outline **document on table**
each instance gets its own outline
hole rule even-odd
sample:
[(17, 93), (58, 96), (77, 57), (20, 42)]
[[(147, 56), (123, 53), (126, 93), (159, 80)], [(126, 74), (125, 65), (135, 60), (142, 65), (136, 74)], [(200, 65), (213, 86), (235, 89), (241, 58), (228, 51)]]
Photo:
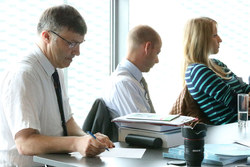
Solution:
[(130, 158), (142, 158), (143, 155), (146, 149), (130, 148), (112, 148), (114, 149), (110, 149), (110, 151), (106, 151), (104, 152), (99, 155), (101, 157), (113, 157)]
[[(113, 149), (109, 149), (109, 151), (106, 151), (102, 153), (99, 155), (97, 156), (102, 157), (111, 157), (128, 158), (138, 158), (138, 159), (142, 158), (143, 155), (146, 150), (147, 149), (135, 148), (111, 148)], [(75, 157), (78, 158), (82, 158), (83, 156), (78, 152), (73, 152), (69, 154), (72, 154), (70, 155)]]

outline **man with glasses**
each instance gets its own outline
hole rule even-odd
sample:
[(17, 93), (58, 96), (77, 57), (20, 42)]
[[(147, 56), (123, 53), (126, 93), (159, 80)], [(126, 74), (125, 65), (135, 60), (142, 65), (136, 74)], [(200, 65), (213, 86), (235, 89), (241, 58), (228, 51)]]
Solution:
[(1, 123), (0, 128), (0, 166), (31, 166), (42, 165), (33, 163), (32, 159), (32, 155), (51, 153), (58, 153), (79, 152), (85, 156), (94, 156), (104, 151), (106, 147), (111, 148), (114, 146), (107, 136), (99, 133), (95, 134), (96, 139), (90, 135), (86, 135), (76, 123), (73, 118), (64, 82), (63, 74), (61, 69), (69, 66), (75, 56), (80, 56), (80, 45), (84, 40), (87, 28), (84, 20), (77, 10), (68, 5), (60, 5), (45, 10), (41, 17), (37, 27), (37, 31), (39, 38), (34, 47), (34, 50), (17, 63), (15, 67), (8, 70), (2, 78), (0, 94), (0, 119)]

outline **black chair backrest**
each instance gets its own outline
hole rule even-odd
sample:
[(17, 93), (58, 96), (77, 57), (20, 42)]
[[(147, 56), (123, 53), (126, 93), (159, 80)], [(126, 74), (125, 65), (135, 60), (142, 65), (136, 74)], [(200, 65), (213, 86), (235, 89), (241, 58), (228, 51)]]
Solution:
[(110, 112), (106, 106), (105, 103), (102, 98), (97, 98), (99, 99), (96, 99), (92, 106), (92, 107), (85, 120), (83, 125), (82, 130), (86, 132), (87, 131), (91, 131), (93, 134), (99, 132), (108, 136), (113, 142), (117, 142), (118, 140), (118, 129), (115, 123), (111, 122), (112, 119), (110, 115)]

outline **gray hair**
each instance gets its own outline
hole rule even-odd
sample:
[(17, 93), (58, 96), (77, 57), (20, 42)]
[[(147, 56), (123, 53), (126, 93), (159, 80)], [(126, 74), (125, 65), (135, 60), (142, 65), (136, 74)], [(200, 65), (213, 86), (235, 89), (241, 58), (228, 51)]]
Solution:
[(40, 18), (39, 22), (37, 26), (37, 33), (39, 34), (44, 30), (50, 30), (54, 31), (59, 32), (64, 28), (66, 28), (70, 31), (72, 31), (81, 35), (85, 35), (87, 32), (87, 27), (85, 22), (83, 18), (79, 12), (76, 9), (69, 5), (58, 5), (60, 6), (56, 6), (49, 8), (43, 12), (42, 16)]

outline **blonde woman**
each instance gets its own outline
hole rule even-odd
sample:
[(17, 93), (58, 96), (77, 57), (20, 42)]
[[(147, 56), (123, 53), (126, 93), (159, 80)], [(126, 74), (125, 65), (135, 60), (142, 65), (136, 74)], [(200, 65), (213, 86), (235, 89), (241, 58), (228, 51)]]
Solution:
[(222, 41), (220, 37), (217, 32), (217, 22), (210, 18), (205, 17), (201, 17), (189, 20), (185, 27), (184, 40), (184, 67), (183, 72), (186, 84), (191, 95), (195, 100), (198, 104), (201, 110), (207, 118), (211, 123), (217, 125), (221, 124), (225, 124), (237, 121), (237, 94), (242, 93), (250, 93), (250, 88), (249, 84), (244, 83), (223, 63), (217, 59), (212, 59), (208, 57), (212, 54), (217, 54), (219, 51), (219, 46)]

